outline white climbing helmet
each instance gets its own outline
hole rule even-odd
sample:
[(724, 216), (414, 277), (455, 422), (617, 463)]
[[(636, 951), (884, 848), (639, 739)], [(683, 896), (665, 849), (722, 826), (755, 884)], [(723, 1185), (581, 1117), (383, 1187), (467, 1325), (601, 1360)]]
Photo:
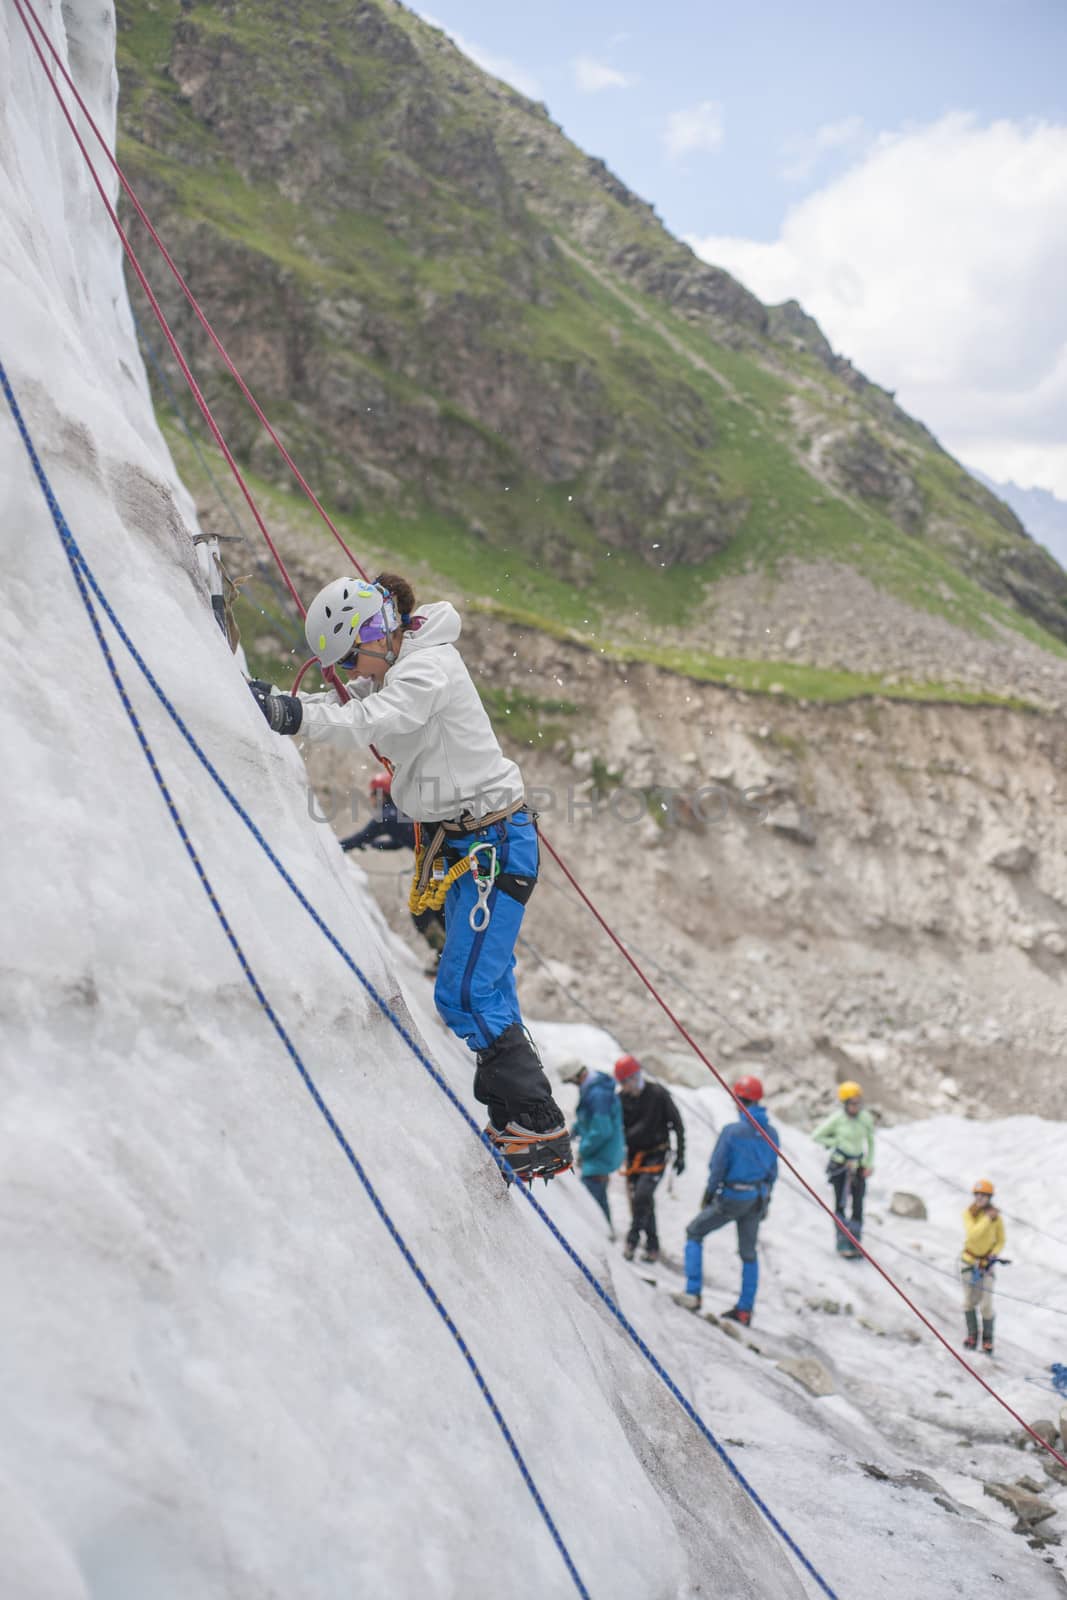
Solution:
[(325, 668), (342, 661), (356, 646), (361, 628), (384, 609), (387, 613), (374, 637), (379, 637), (397, 626), (395, 609), (387, 593), (381, 586), (356, 577), (343, 577), (328, 583), (315, 597), (309, 606), (305, 620), (305, 631), (309, 648)]

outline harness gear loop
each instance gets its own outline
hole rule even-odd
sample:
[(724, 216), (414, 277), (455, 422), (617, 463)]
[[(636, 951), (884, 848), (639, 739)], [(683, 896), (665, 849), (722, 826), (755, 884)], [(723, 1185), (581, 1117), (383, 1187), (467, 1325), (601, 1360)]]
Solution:
[(449, 869), (440, 848), (445, 836), (443, 828), (436, 826), (428, 844), (425, 840), (423, 824), (415, 823), (415, 866), (409, 898), (409, 910), (414, 917), (426, 911), (439, 911), (443, 909), (448, 891), (459, 878), (471, 869), (470, 856), (464, 856)]
[[(484, 931), (488, 927), (491, 915), (488, 900), (499, 872), (496, 844), (488, 842), (472, 844), (466, 859), (476, 887), (477, 899), (469, 914), (469, 925), (476, 933)], [(489, 852), (488, 869), (482, 869), (479, 859), (480, 852)]]
[[(465, 813), (459, 818), (427, 824), (415, 822), (415, 866), (409, 900), (409, 910), (414, 917), (427, 910), (439, 911), (443, 909), (448, 891), (459, 878), (472, 868), (472, 853), (465, 854), (449, 869), (442, 847), (449, 836), (479, 830), (509, 819), (518, 811), (527, 809), (523, 798), (508, 806), (477, 819)], [(522, 899), (523, 882), (516, 880), (514, 897)], [(497, 864), (492, 875), (494, 879), (500, 876)], [(475, 849), (488, 848), (486, 844), (478, 844)]]

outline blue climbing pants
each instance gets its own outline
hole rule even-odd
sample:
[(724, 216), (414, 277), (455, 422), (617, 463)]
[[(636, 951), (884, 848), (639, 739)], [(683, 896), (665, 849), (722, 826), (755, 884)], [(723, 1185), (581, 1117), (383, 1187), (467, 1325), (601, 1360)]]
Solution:
[(756, 1246), (764, 1199), (761, 1193), (734, 1197), (719, 1195), (688, 1224), (685, 1252), (686, 1286), (688, 1293), (701, 1295), (703, 1279), (703, 1238), (733, 1221), (737, 1224), (739, 1254), (742, 1261), (742, 1285), (737, 1308), (752, 1311), (758, 1284), (758, 1265)]
[[(484, 1049), (513, 1023), (522, 1022), (514, 975), (514, 948), (524, 915), (525, 902), (506, 889), (495, 885), (488, 897), (489, 924), (479, 932), (472, 929), (468, 918), (478, 899), (474, 875), (465, 872), (448, 891), (445, 904), (445, 943), (435, 982), (435, 1003), (445, 1023), (476, 1052)], [(539, 872), (539, 845), (535, 826), (524, 810), (508, 819), (461, 837), (449, 837), (445, 849), (449, 865), (465, 856), (473, 843), (495, 844), (500, 879), (528, 898)], [(488, 852), (479, 853), (479, 867), (488, 868)]]

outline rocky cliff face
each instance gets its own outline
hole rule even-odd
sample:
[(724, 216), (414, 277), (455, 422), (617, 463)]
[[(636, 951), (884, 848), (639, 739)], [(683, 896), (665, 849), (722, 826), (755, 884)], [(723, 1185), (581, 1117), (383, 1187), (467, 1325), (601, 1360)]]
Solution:
[[(640, 664), (611, 663), (563, 643), (474, 616), (465, 628), (464, 650), (481, 682), (507, 690), (516, 720), (539, 699), (529, 736), (511, 743), (542, 812), (542, 825), (681, 1016), (724, 1070), (755, 1068), (768, 1079), (779, 1105), (806, 1116), (836, 1076), (859, 1076), (882, 1109), (895, 1116), (954, 1109), (985, 1116), (1038, 1107), (1048, 1116), (1067, 1116), (1062, 1060), (1067, 1041), (1067, 763), (1064, 719), (989, 708), (860, 702), (832, 707), (802, 706), (707, 686)], [(530, 1013), (588, 1020), (588, 1013), (675, 1076), (702, 1082), (700, 1068), (546, 858), (520, 954), (524, 1001)], [(341, 832), (359, 775), (315, 751), (311, 772)], [(374, 879), (387, 913), (403, 928), (403, 901), (395, 875)]]
[[(625, 618), (663, 606), (699, 612), (699, 599), (724, 571), (777, 570), (783, 557), (822, 558), (858, 568), (924, 614), (953, 608), (962, 625), (981, 631), (990, 593), (1000, 598), (1005, 626), (1026, 617), (1067, 638), (1067, 576), (888, 396), (838, 358), (800, 307), (765, 308), (726, 273), (701, 263), (603, 165), (572, 146), (543, 109), (485, 75), (439, 32), (389, 0), (348, 0), (329, 8), (287, 0), (227, 0), (215, 5), (125, 0), (119, 5), (123, 159), (239, 364), (330, 504), (353, 513), (390, 512), (409, 530), (435, 527), (469, 563), (517, 554), (600, 599), (600, 617)], [(159, 279), (165, 302), (241, 455), (268, 475), (277, 468), (168, 284)], [(520, 598), (505, 560), (499, 586), (504, 601)], [(689, 581), (668, 588), (674, 568)]]

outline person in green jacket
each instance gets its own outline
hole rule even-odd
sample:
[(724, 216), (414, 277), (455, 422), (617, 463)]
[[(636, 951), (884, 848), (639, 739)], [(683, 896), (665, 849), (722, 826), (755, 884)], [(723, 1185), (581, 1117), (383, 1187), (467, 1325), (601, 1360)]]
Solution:
[[(836, 1217), (847, 1224), (855, 1239), (861, 1239), (863, 1222), (863, 1203), (867, 1178), (872, 1174), (874, 1155), (874, 1123), (870, 1113), (862, 1108), (862, 1087), (857, 1083), (848, 1080), (838, 1087), (838, 1097), (842, 1105), (813, 1132), (813, 1139), (831, 1152), (826, 1174), (833, 1185)], [(835, 1240), (837, 1251), (846, 1257), (857, 1258), (862, 1254), (835, 1224)], [(846, 1214), (850, 1202), (851, 1216)]]

